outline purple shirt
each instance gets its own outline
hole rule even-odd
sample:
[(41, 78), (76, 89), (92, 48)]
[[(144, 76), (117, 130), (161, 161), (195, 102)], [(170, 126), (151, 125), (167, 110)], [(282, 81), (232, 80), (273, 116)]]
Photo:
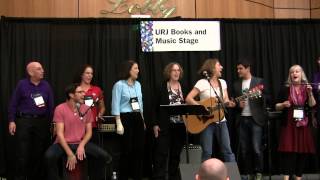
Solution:
[[(53, 97), (53, 93), (51, 88), (48, 82), (42, 79), (38, 85), (33, 84), (30, 80), (31, 79), (27, 78), (19, 81), (15, 90), (11, 98), (11, 99), (8, 111), (9, 111), (9, 122), (15, 121), (16, 118), (18, 113), (22, 113), (34, 115), (45, 115), (50, 118), (51, 116), (52, 118), (53, 110), (53, 106), (54, 102)], [(45, 105), (41, 107), (38, 107), (35, 103), (34, 98), (33, 100), (34, 95), (38, 95), (40, 94), (42, 96), (45, 103)]]

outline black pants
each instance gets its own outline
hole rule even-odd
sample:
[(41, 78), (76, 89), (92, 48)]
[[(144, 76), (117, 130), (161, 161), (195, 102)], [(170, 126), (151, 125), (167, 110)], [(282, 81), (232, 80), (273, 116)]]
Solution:
[(247, 117), (245, 116), (241, 116), (240, 122), (239, 133), (239, 150), (240, 152), (239, 167), (241, 174), (245, 174), (262, 173), (263, 169), (263, 158), (262, 143), (263, 131), (263, 127), (255, 123), (253, 118), (252, 117), (252, 116)]
[(166, 173), (168, 173), (169, 180), (180, 180), (181, 178), (179, 169), (180, 157), (181, 152), (185, 141), (185, 137), (186, 133), (184, 124), (176, 124), (170, 123), (169, 128), (167, 129), (161, 129), (158, 137), (156, 140), (154, 159), (153, 174), (153, 180), (162, 180), (166, 179)]
[[(96, 172), (97, 172), (96, 176), (94, 180), (103, 180), (104, 178), (104, 169), (107, 165), (111, 163), (112, 159), (112, 157), (105, 151), (103, 149), (92, 143), (88, 142), (85, 146), (85, 152), (88, 158), (88, 161), (95, 161), (98, 167)], [(46, 152), (45, 155), (46, 164), (48, 172), (48, 176), (47, 180), (60, 180), (59, 173), (59, 168), (57, 167), (61, 164), (58, 163), (59, 161), (65, 153), (64, 149), (62, 148), (60, 144), (52, 144)], [(78, 146), (78, 144), (69, 144), (69, 146), (72, 150), (75, 153)]]
[(16, 150), (16, 158), (17, 156), (15, 179), (18, 180), (33, 179), (31, 180), (45, 179), (45, 170), (43, 164), (43, 157), (44, 153), (49, 145), (50, 140), (49, 121), (45, 118), (17, 118), (15, 124), (16, 122), (16, 141), (17, 145)]
[(136, 112), (137, 113), (121, 113), (121, 121), (123, 125), (124, 129), (124, 133), (121, 138), (121, 148), (120, 167), (120, 171), (119, 180), (127, 180), (131, 175), (134, 180), (141, 180), (143, 176), (143, 164), (144, 150), (145, 136), (144, 125), (143, 120), (140, 113)]
[[(89, 159), (88, 164), (88, 174), (90, 178), (90, 180), (92, 180), (97, 179), (100, 173), (96, 171), (100, 169), (100, 168), (96, 162), (91, 160), (91, 162)], [(90, 140), (90, 142), (95, 144), (98, 145), (99, 145), (99, 140), (100, 142), (99, 135), (97, 129), (98, 128), (92, 128), (92, 136)], [(109, 178), (110, 176), (111, 178), (111, 173), (109, 169), (107, 174)]]
[(295, 175), (299, 177), (302, 177), (303, 172), (305, 164), (308, 154), (300, 153), (286, 153), (282, 152), (281, 155), (282, 169), (282, 173), (285, 175)]

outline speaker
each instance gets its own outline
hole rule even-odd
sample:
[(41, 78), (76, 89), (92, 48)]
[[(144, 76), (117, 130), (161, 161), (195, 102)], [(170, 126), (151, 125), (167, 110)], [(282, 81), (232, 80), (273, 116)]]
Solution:
[[(194, 180), (195, 178), (195, 176), (200, 166), (200, 163), (196, 164), (180, 164), (180, 171), (182, 180)], [(236, 162), (226, 162), (225, 164), (227, 168), (228, 172), (228, 177), (229, 175), (230, 180), (241, 180), (241, 177), (239, 172), (238, 167)]]
[(225, 162), (226, 168), (227, 166), (228, 174), (231, 180), (240, 180), (241, 178), (239, 170), (236, 162)]
[[(196, 145), (190, 144), (188, 150), (189, 148), (189, 163), (194, 164), (199, 164), (201, 163), (201, 159), (202, 149), (200, 145)], [(185, 145), (181, 153), (180, 158), (180, 163), (187, 163), (186, 152), (186, 147)]]

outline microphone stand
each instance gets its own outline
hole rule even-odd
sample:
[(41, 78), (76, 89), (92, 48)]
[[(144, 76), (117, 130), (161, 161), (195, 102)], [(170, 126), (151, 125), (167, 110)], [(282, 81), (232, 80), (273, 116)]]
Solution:
[[(210, 86), (213, 90), (215, 94), (218, 101), (218, 105), (217, 103), (218, 108), (219, 124), (221, 120), (220, 108), (223, 108), (223, 110), (225, 113), (229, 113), (228, 112), (221, 98), (216, 91), (212, 85), (210, 81), (210, 77), (208, 75), (206, 78)], [(210, 97), (211, 95), (211, 88), (210, 90)], [(220, 87), (220, 81), (219, 83), (219, 89)], [(211, 108), (213, 108), (212, 106), (212, 102), (211, 104)], [(218, 79), (217, 79), (218, 81), (220, 80)], [(222, 88), (221, 89), (222, 91)]]
[(82, 120), (85, 115), (87, 114), (90, 109), (94, 107), (96, 102), (94, 102), (91, 104), (92, 105), (88, 107), (84, 113), (83, 114), (80, 110), (81, 106), (81, 104), (80, 102), (78, 107), (76, 104), (77, 110), (79, 115), (81, 120)]
[[(215, 90), (216, 89), (213, 89), (216, 96), (218, 100), (218, 106), (219, 110), (221, 107), (226, 114), (228, 113), (228, 112), (221, 98), (217, 93)], [(219, 122), (220, 120), (220, 110), (219, 112)]]

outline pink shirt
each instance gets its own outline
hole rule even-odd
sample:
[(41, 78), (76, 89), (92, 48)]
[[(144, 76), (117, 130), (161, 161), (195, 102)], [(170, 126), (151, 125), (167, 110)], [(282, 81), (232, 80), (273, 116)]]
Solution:
[[(85, 134), (86, 123), (91, 123), (93, 120), (92, 113), (88, 106), (84, 105), (80, 105), (80, 112), (84, 113), (88, 110), (88, 111), (81, 120), (81, 119), (78, 112), (74, 112), (68, 105), (67, 103), (62, 103), (56, 107), (54, 114), (53, 121), (57, 123), (64, 123), (64, 137), (67, 143), (70, 144), (79, 144), (84, 136)], [(55, 143), (58, 143), (58, 139), (57, 137)]]

